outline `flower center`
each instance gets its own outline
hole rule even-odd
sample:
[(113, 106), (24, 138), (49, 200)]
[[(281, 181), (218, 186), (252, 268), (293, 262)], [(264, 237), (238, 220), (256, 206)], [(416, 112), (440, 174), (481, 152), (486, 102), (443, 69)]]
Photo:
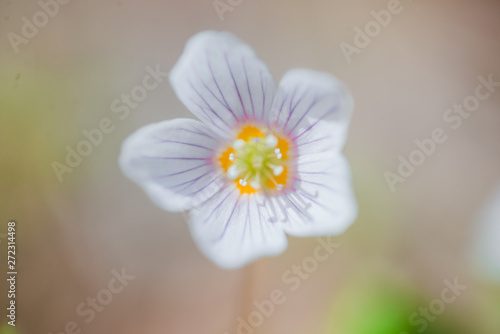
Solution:
[(230, 180), (234, 181), (241, 193), (254, 193), (259, 191), (282, 190), (287, 184), (288, 178), (289, 156), (288, 158), (289, 141), (268, 130), (261, 130), (253, 126), (247, 126), (242, 128), (238, 136), (229, 148), (223, 153), (219, 159), (223, 169)]

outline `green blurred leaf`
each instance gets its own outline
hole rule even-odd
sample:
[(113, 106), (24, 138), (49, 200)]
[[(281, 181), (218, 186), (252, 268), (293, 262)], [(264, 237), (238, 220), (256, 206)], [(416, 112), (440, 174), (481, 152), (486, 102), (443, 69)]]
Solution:
[(20, 334), (20, 332), (16, 330), (16, 328), (12, 326), (7, 324), (8, 323), (4, 323), (0, 328), (0, 334)]
[(397, 273), (392, 273), (388, 269), (386, 274), (381, 274), (376, 271), (366, 270), (362, 273), (359, 273), (344, 286), (341, 293), (335, 298), (327, 324), (325, 334), (418, 334), (422, 333), (429, 334), (470, 334), (468, 328), (464, 325), (461, 317), (448, 310), (437, 316), (435, 321), (427, 323), (427, 326), (423, 332), (417, 332), (423, 328), (410, 324), (409, 320), (411, 315), (419, 311), (419, 307), (427, 307), (432, 299), (431, 297), (425, 297), (426, 293), (404, 284), (399, 280), (392, 277), (398, 277)]
[(406, 290), (396, 285), (392, 285), (388, 282), (382, 282), (372, 278), (367, 281), (356, 280), (359, 284), (349, 284), (336, 301), (332, 309), (332, 314), (327, 328), (327, 333), (366, 334), (398, 334), (402, 331), (409, 331), (408, 317), (416, 308), (415, 298)]

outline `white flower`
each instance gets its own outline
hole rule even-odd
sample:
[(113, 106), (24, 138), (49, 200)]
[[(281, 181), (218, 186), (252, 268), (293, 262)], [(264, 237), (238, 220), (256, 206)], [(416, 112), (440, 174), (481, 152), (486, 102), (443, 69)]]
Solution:
[(346, 137), (352, 104), (350, 96), (341, 83), (329, 74), (303, 69), (293, 69), (285, 74), (277, 89), (269, 70), (257, 57), (251, 48), (229, 33), (208, 31), (197, 34), (188, 41), (184, 52), (170, 74), (170, 81), (179, 99), (201, 122), (190, 119), (176, 119), (150, 125), (138, 130), (124, 142), (119, 164), (126, 175), (141, 185), (159, 206), (170, 211), (190, 210), (190, 227), (193, 237), (204, 254), (223, 268), (237, 268), (259, 257), (283, 252), (287, 244), (286, 234), (294, 236), (314, 236), (340, 234), (355, 220), (357, 209), (351, 186), (349, 167), (341, 152)]

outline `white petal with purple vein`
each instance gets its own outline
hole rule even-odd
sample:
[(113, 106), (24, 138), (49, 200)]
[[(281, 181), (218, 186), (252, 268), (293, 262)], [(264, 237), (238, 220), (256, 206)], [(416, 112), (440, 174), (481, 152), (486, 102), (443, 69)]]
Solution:
[(262, 256), (277, 255), (284, 251), (287, 245), (287, 238), (280, 225), (272, 222), (267, 212), (262, 206), (263, 199), (259, 196), (249, 195), (240, 195), (238, 190), (232, 184), (223, 189), (205, 203), (193, 209), (190, 215), (190, 226), (193, 237), (204, 254), (221, 267), (229, 269), (234, 269), (242, 266)]
[(215, 167), (211, 162), (219, 143), (219, 138), (201, 122), (189, 119), (176, 119), (146, 126), (138, 130), (124, 141), (120, 157), (120, 165), (124, 173), (130, 178), (140, 184), (157, 204), (167, 210), (174, 211), (180, 211), (188, 209), (211, 196), (221, 188), (222, 182)]
[(341, 82), (330, 74), (306, 69), (294, 69), (287, 72), (280, 82), (272, 108), (269, 122), (282, 129), (292, 137), (300, 139), (308, 135), (308, 131), (315, 132), (321, 121), (327, 121), (330, 125), (330, 134), (337, 144), (337, 150), (341, 149), (345, 142), (352, 109), (352, 99), (349, 93)]
[(281, 196), (282, 207), (287, 207), (286, 215), (283, 214), (283, 210), (277, 210), (278, 216), (284, 229), (288, 234), (299, 237), (330, 235), (340, 234), (353, 223), (357, 214), (357, 205), (352, 191), (350, 170), (346, 159), (340, 155), (333, 155), (328, 152), (304, 156), (298, 159), (298, 171), (295, 181), (295, 191), (288, 192)]
[(181, 57), (170, 73), (170, 81), (178, 97), (185, 105), (192, 112), (213, 130), (228, 135), (234, 128), (237, 123), (250, 119), (262, 120), (267, 118), (276, 90), (274, 81), (267, 68), (257, 57), (252, 49), (230, 33), (224, 32), (205, 31), (194, 36), (189, 40)]

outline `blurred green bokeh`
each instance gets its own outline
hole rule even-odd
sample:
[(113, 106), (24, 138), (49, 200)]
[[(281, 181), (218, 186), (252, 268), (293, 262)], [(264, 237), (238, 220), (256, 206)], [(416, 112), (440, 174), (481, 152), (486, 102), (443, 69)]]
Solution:
[(0, 334), (21, 334), (20, 332), (16, 330), (16, 328), (12, 326), (7, 324), (2, 324), (4, 325), (0, 326)]
[[(325, 334), (415, 334), (419, 333), (436, 334), (471, 334), (466, 328), (460, 325), (461, 321), (455, 317), (449, 315), (451, 310), (445, 310), (443, 314), (435, 315), (435, 321), (429, 321), (426, 325), (410, 323), (410, 318), (414, 313), (418, 313), (420, 307), (428, 307), (432, 297), (425, 298), (425, 293), (395, 279), (396, 275), (390, 277), (372, 272), (365, 272), (354, 277), (343, 287), (342, 293), (335, 299), (332, 307)], [(425, 319), (420, 314), (417, 319)], [(450, 303), (447, 309), (452, 307)]]

